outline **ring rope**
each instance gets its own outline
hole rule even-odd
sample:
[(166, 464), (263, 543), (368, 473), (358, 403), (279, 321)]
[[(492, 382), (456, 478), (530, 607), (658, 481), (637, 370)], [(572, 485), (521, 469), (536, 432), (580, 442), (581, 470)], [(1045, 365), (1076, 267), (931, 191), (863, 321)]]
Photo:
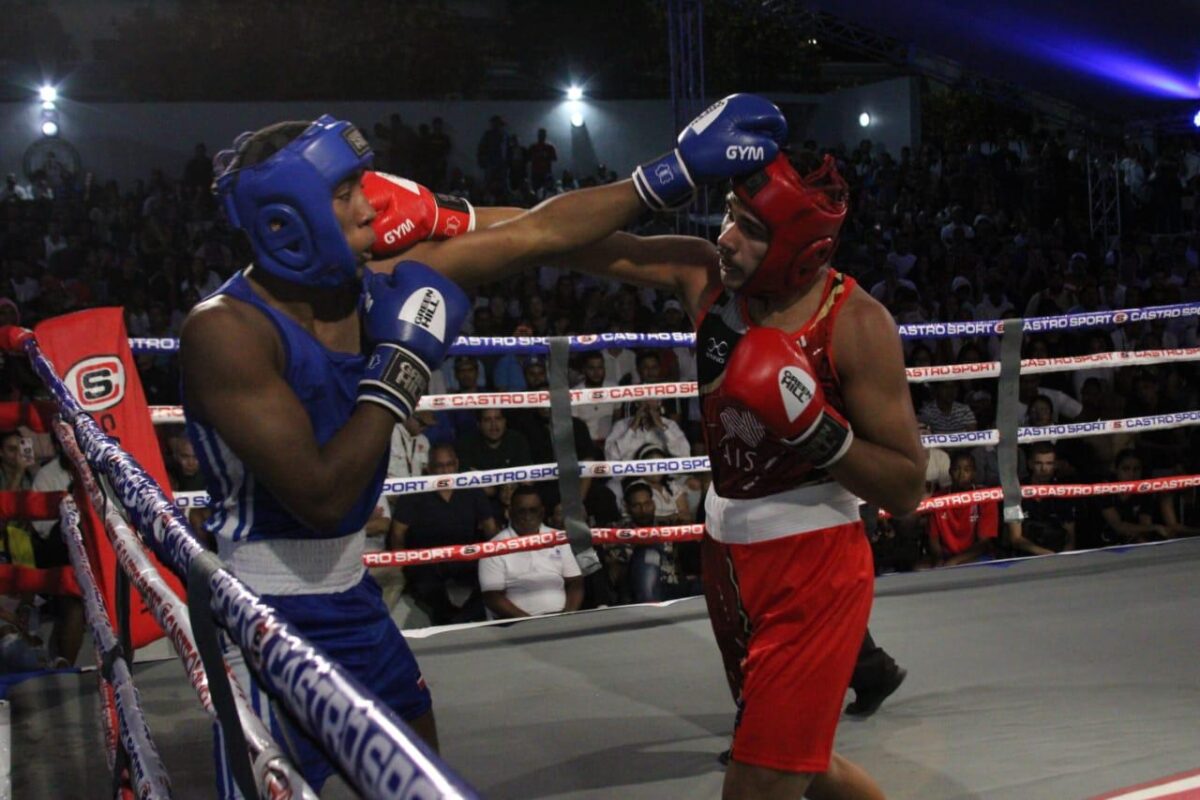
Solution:
[[(476, 793), (407, 729), (401, 718), (374, 698), (278, 616), (274, 610), (224, 568), (212, 574), (214, 616), (243, 651), (265, 687), (295, 716), (305, 730), (323, 743), (326, 751), (360, 791), (371, 797), (422, 797), (475, 798)], [(159, 559), (186, 576), (193, 558), (203, 551), (178, 509), (171, 503), (151, 476), (109, 436), (78, 405), (32, 337), (22, 345), (34, 369), (59, 404), (62, 416), (74, 426), (77, 440), (89, 463), (100, 470), (110, 481), (139, 532), (146, 536)], [(346, 698), (347, 705), (336, 727), (326, 720), (324, 698), (332, 695)], [(365, 757), (363, 748), (371, 746), (371, 757)], [(395, 790), (398, 781), (403, 788), (399, 794)]]
[[(463, 545), (449, 545), (429, 548), (376, 551), (364, 554), (363, 561), (367, 567), (399, 567), (416, 564), (429, 564), (454, 561), (476, 561), (490, 557), (553, 547), (567, 542), (565, 531), (552, 530), (503, 540)], [(1022, 498), (1041, 499), (1053, 497), (1078, 498), (1118, 494), (1152, 494), (1200, 487), (1200, 475), (1183, 475), (1164, 478), (1092, 484), (1033, 484), (1020, 487)], [(593, 544), (608, 545), (695, 541), (701, 539), (706, 529), (703, 523), (635, 528), (592, 528)], [(917, 515), (984, 502), (1003, 500), (1003, 490), (1000, 486), (925, 498), (912, 513)], [(891, 517), (888, 513), (881, 510), (880, 517)]]
[[(55, 424), (55, 433), (92, 506), (98, 510), (106, 508), (105, 528), (117, 559), (171, 643), (205, 712), (215, 721), (216, 711), (209, 694), (208, 683), (196, 644), (186, 606), (168, 586), (147, 556), (141, 541), (111, 504), (107, 503), (91, 469), (78, 445), (72, 428), (59, 419)], [(264, 797), (297, 797), (303, 800), (312, 800), (317, 797), (299, 772), (284, 755), (261, 720), (254, 712), (239, 683), (233, 679), (232, 670), (226, 665), (234, 697), (260, 795)]]
[[(1185, 318), (1200, 315), (1200, 302), (1025, 318), (1024, 332), (1071, 331), (1137, 322)], [(611, 333), (568, 336), (571, 351), (599, 350), (609, 347), (678, 347), (695, 345), (695, 334), (690, 332)], [(549, 337), (504, 336), (494, 337), (460, 336), (449, 350), (449, 355), (492, 355), (502, 353), (533, 354), (549, 354)], [(897, 325), (900, 336), (905, 339), (944, 338), (970, 336), (999, 336), (1003, 331), (1003, 319), (957, 322), (939, 322)], [(130, 337), (130, 346), (134, 353), (173, 353), (179, 350), (179, 339), (167, 337)]]
[[(1131, 351), (1121, 351), (1044, 359), (1022, 359), (1021, 372), (1035, 374), (1072, 371), (1082, 368), (1104, 369), (1195, 360), (1200, 359), (1200, 347)], [(478, 392), (427, 395), (418, 402), (417, 411), (428, 411), (527, 408), (550, 408), (550, 396), (548, 390), (530, 391)], [(623, 386), (577, 388), (570, 391), (572, 404), (604, 404), (653, 399), (688, 399), (698, 396), (698, 384), (694, 380)], [(1001, 372), (998, 360), (960, 364), (905, 368), (909, 382), (920, 383), (948, 380), (966, 380), (998, 378)], [(185, 421), (182, 406), (150, 406), (151, 420), (156, 424), (177, 424)]]
[[(557, 479), (560, 473), (558, 465), (554, 462), (441, 475), (387, 477), (381, 495), (388, 497), (436, 491), (501, 485), (514, 482), (539, 482)], [(1018, 429), (1018, 444), (1126, 432), (1142, 432), (1200, 425), (1200, 411), (1187, 411), (1167, 414), (1044, 426), (1025, 426)], [(580, 461), (580, 478), (604, 478), (697, 473), (711, 471), (708, 456), (621, 461)], [(997, 428), (974, 431), (921, 435), (922, 447), (947, 449), (999, 445), (1000, 437)], [(208, 505), (208, 493), (201, 491), (175, 492), (176, 504), (181, 508), (200, 507)]]
[(116, 763), (116, 744), (109, 711), (109, 701), (118, 721), (118, 732), (130, 765), (132, 789), (136, 791), (136, 797), (151, 800), (170, 798), (172, 794), (170, 781), (145, 717), (127, 660), (133, 654), (126, 654), (109, 622), (102, 597), (86, 554), (81, 532), (79, 511), (71, 497), (63, 497), (60, 508), (61, 529), (81, 593), (86, 619), (92, 635), (99, 670), (98, 679), (101, 690), (106, 745), (111, 771)]

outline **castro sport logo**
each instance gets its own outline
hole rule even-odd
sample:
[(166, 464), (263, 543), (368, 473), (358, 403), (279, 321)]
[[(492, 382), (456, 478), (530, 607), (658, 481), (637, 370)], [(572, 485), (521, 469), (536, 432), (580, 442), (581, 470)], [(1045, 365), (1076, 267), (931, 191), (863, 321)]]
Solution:
[(115, 355), (89, 357), (75, 364), (66, 374), (64, 382), (84, 411), (91, 413), (105, 410), (119, 404), (124, 399), (126, 380), (123, 365), (120, 359)]

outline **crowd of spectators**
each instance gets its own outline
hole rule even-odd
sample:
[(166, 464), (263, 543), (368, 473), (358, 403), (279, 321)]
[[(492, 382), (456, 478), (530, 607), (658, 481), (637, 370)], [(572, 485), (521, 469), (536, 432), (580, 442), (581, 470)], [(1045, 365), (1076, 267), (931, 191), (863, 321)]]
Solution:
[[(1137, 144), (1100, 156), (1063, 132), (1044, 132), (955, 145), (927, 144), (892, 154), (867, 139), (854, 148), (829, 148), (850, 185), (852, 209), (834, 262), (890, 310), (898, 323), (991, 319), (1200, 301), (1200, 236), (1197, 224), (1200, 160), (1196, 139), (1160, 142), (1156, 157)], [(121, 304), (130, 336), (173, 338), (189, 309), (248, 260), (245, 246), (232, 235), (211, 195), (212, 166), (203, 144), (177, 173), (157, 169), (128, 187), (67, 173), (39, 174), (31, 187), (12, 175), (0, 191), (0, 322), (27, 324), (77, 309)], [(878, 523), (867, 510), (880, 572), (1193, 534), (1196, 514), (1193, 494), (1109, 496), (1097, 501), (1029, 500), (1023, 523), (1003, 523), (987, 505)], [(511, 615), (530, 591), (538, 610), (668, 598), (696, 591), (699, 565), (693, 546), (610, 548), (580, 599), (575, 575), (560, 571), (561, 586), (546, 594), (552, 563), (527, 561), (489, 572), (481, 585), (475, 564), (412, 568), (404, 595), (434, 622)], [(372, 128), (380, 167), (483, 204), (531, 206), (553, 193), (617, 179), (605, 166), (581, 178), (564, 169), (545, 131), (511, 132), (497, 115), (478, 141), (475, 176), (449, 168), (450, 136), (439, 118), (413, 127), (394, 114)], [(476, 291), (464, 334), (543, 335), (691, 330), (678, 302), (662, 294), (546, 266)], [(464, 471), (554, 461), (547, 409), (419, 414), (395, 429), (391, 475)], [(1024, 425), (1100, 420), (1194, 409), (1200, 404), (1192, 361), (1024, 376), (1019, 386)], [(561, 505), (552, 484), (539, 484), (536, 498), (522, 491), (521, 515), (513, 514), (514, 489), (463, 489), (404, 497), (382, 505), (371, 527), (379, 547), (466, 543), (561, 524)], [(1026, 482), (1087, 481), (1198, 472), (1194, 428), (1069, 439), (1024, 448), (1020, 476)], [(575, 441), (581, 460), (639, 459), (704, 454), (697, 403), (688, 400), (576, 407)], [(592, 526), (702, 521), (707, 475), (673, 475), (622, 481), (584, 481), (585, 507)], [(1197, 346), (1197, 316), (1027, 337), (1027, 357)], [(613, 348), (576, 357), (571, 373), (576, 386), (597, 386), (695, 379), (695, 359), (687, 348), (635, 351)], [(995, 427), (996, 381), (974, 380), (911, 384), (913, 406), (928, 433), (950, 433)], [(545, 388), (544, 361), (508, 355), (449, 359), (435, 379), (435, 393)], [(929, 493), (999, 485), (995, 451), (981, 448), (931, 451)], [(1088, 222), (1087, 159), (1117, 162), (1122, 198), (1123, 234), (1112, 242), (1091, 238)], [(904, 342), (909, 366), (994, 361), (998, 339), (966, 336)], [(140, 375), (151, 405), (178, 404), (178, 370), (172, 356), (138, 355)], [(178, 431), (162, 431), (164, 451), (176, 490), (200, 487), (195, 456)], [(0, 372), (0, 391), (6, 400), (34, 396), (39, 388), (20, 360), (9, 358)], [(17, 478), (3, 472), (7, 482), (36, 479), (36, 461)], [(510, 594), (498, 584), (509, 574), (523, 573)], [(38, 460), (54, 464), (52, 445), (41, 443)], [(23, 557), (9, 545), (2, 557), (15, 564)], [(671, 221), (655, 220), (642, 230), (666, 230)], [(819, 151), (816, 142), (796, 142), (794, 148)]]

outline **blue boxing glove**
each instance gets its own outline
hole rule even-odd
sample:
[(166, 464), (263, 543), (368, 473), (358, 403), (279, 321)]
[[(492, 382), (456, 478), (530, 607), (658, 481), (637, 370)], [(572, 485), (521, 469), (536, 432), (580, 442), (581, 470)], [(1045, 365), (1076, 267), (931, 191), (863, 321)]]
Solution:
[(678, 209), (691, 201), (696, 185), (748, 174), (771, 162), (787, 139), (787, 123), (781, 111), (765, 98), (749, 94), (735, 94), (718, 101), (694, 119), (679, 135), (677, 148), (652, 161), (637, 167), (632, 176), (635, 188), (644, 204), (656, 211)]
[(410, 416), (428, 387), (432, 370), (438, 367), (457, 336), (470, 307), (468, 296), (455, 284), (424, 264), (416, 261), (405, 261), (397, 264), (391, 274), (370, 272), (365, 276), (361, 305), (366, 338), (374, 347), (358, 387), (358, 402), (370, 402), (384, 406), (401, 421)]

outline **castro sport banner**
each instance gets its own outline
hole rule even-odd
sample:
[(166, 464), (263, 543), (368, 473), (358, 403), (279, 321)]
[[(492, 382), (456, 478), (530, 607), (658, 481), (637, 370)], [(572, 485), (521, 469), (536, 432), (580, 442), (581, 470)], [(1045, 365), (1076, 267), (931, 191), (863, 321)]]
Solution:
[[(129, 344), (121, 308), (101, 308), (82, 311), (44, 321), (34, 329), (41, 348), (81, 407), (153, 477), (170, 497), (168, 477)], [(83, 518), (83, 530), (89, 558), (107, 605), (110, 620), (116, 630), (115, 603), (118, 564), (100, 519), (76, 481), (75, 496)], [(136, 590), (131, 590), (130, 628), (134, 647), (141, 647), (164, 635)], [(185, 594), (177, 577), (151, 555), (155, 565), (173, 591), (182, 598)]]

